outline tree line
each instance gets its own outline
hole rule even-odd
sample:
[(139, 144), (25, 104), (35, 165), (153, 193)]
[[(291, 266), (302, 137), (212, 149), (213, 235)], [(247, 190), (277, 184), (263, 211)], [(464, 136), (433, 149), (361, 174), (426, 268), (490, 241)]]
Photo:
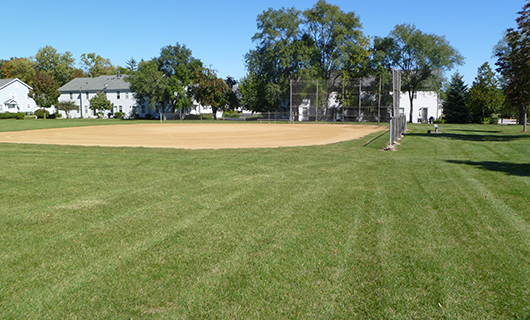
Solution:
[[(296, 7), (264, 10), (257, 18), (257, 31), (252, 39), (256, 46), (243, 56), (247, 74), (238, 81), (230, 77), (221, 80), (212, 68), (205, 68), (203, 62), (193, 57), (190, 49), (179, 43), (162, 48), (158, 57), (138, 62), (131, 57), (125, 67), (113, 66), (110, 61), (94, 53), (82, 54), (80, 68), (74, 67), (75, 60), (70, 52), (60, 53), (50, 46), (39, 49), (34, 58), (14, 58), (0, 61), (0, 78), (19, 78), (34, 88), (32, 94), (38, 105), (45, 108), (56, 102), (58, 94), (55, 90), (75, 77), (95, 77), (107, 74), (128, 74), (127, 80), (139, 103), (147, 103), (152, 109), (163, 108), (172, 112), (189, 108), (194, 100), (203, 105), (212, 106), (214, 113), (218, 109), (233, 109), (240, 106), (251, 111), (271, 111), (280, 110), (288, 105), (290, 80), (310, 79), (331, 80), (344, 80), (386, 74), (393, 68), (402, 71), (402, 88), (409, 96), (411, 121), (414, 97), (419, 90), (435, 90), (444, 97), (444, 112), (441, 121), (452, 122), (494, 122), (497, 114), (524, 116), (530, 97), (530, 70), (526, 57), (530, 56), (530, 5), (526, 3), (517, 20), (518, 28), (507, 30), (506, 35), (495, 48), (497, 73), (486, 63), (479, 68), (477, 76), (469, 91), (458, 72), (454, 74), (448, 86), (443, 77), (444, 73), (463, 63), (465, 58), (444, 37), (422, 31), (412, 24), (399, 24), (385, 37), (369, 37), (363, 33), (360, 18), (353, 12), (344, 12), (340, 7), (319, 0), (310, 8), (299, 11)], [(233, 90), (238, 84), (238, 94)]]
[[(367, 76), (389, 74), (392, 67), (402, 71), (402, 88), (407, 91), (410, 99), (412, 121), (413, 98), (418, 90), (441, 87), (441, 73), (463, 63), (464, 58), (444, 37), (423, 32), (411, 24), (399, 24), (385, 37), (369, 37), (363, 34), (360, 19), (354, 12), (344, 12), (338, 6), (319, 0), (314, 6), (302, 11), (295, 8), (268, 9), (258, 16), (257, 21), (258, 32), (251, 38), (257, 45), (244, 56), (248, 74), (240, 81), (241, 103), (248, 109), (258, 111), (269, 111), (281, 109), (289, 99), (289, 80), (309, 79), (330, 80), (339, 79), (343, 81)], [(342, 99), (341, 94), (337, 94), (338, 99)]]
[(498, 123), (498, 117), (516, 117), (519, 124), (523, 124), (523, 131), (526, 131), (527, 117), (527, 109), (530, 102), (530, 50), (530, 2), (527, 2), (519, 13), (516, 22), (518, 27), (507, 29), (504, 36), (493, 49), (494, 55), (497, 59), (495, 72), (488, 63), (484, 63), (478, 70), (477, 75), (472, 85), (469, 89), (458, 72), (454, 74), (447, 90), (444, 105), (444, 121), (452, 123), (466, 123), (470, 122), (481, 123)]
[[(70, 52), (60, 53), (54, 48), (49, 46), (39, 49), (34, 58), (12, 58), (8, 60), (0, 60), (0, 78), (17, 78), (32, 87), (29, 94), (40, 108), (46, 109), (55, 106), (57, 110), (62, 110), (67, 113), (78, 108), (73, 101), (59, 102), (59, 88), (73, 79), (80, 77), (97, 77), (104, 75), (125, 74), (129, 76), (124, 79), (131, 83), (131, 89), (140, 104), (147, 103), (151, 109), (161, 108), (165, 113), (168, 109), (174, 112), (178, 110), (183, 110), (190, 107), (193, 99), (203, 105), (212, 106), (214, 117), (217, 109), (234, 108), (238, 107), (238, 99), (233, 89), (237, 82), (234, 78), (228, 77), (224, 80), (217, 77), (216, 72), (212, 69), (205, 68), (200, 60), (193, 57), (191, 50), (184, 45), (178, 43), (174, 46), (170, 45), (162, 48), (159, 56), (147, 61), (138, 62), (133, 58), (127, 61), (125, 67), (113, 66), (110, 60), (93, 53), (81, 54), (81, 68), (75, 68), (75, 60)], [(103, 111), (112, 109), (112, 105), (103, 94), (98, 94), (91, 101), (91, 109)], [(47, 112), (43, 112), (45, 118)]]

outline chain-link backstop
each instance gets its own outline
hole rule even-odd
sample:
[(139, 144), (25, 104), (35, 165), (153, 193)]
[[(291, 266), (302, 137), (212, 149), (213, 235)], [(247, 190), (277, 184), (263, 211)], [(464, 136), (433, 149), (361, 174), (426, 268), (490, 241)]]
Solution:
[[(391, 116), (396, 115), (399, 108), (400, 85), (399, 72), (357, 79), (346, 79), (342, 77), (338, 77), (332, 80), (291, 80), (291, 97), (290, 116), (291, 121), (331, 121), (354, 122), (388, 122)], [(395, 101), (394, 97), (397, 97), (397, 107)]]

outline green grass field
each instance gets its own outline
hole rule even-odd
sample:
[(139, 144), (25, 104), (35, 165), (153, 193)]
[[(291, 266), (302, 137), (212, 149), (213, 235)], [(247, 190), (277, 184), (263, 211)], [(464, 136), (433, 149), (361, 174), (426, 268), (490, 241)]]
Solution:
[[(521, 126), (440, 125), (441, 134), (426, 134), (433, 126), (411, 125), (397, 152), (381, 152), (389, 136), (378, 133), (359, 140), (320, 146), (264, 149), (196, 150), (0, 144), (0, 319), (435, 319), (530, 319), (530, 134), (520, 134)], [(0, 122), (0, 131), (89, 122), (72, 120), (21, 121), (7, 120)]]

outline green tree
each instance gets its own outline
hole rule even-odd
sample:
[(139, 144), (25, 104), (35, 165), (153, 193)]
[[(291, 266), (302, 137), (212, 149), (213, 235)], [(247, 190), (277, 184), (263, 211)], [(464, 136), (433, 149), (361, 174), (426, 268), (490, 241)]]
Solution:
[[(451, 69), (456, 65), (461, 65), (464, 59), (456, 49), (452, 47), (445, 38), (434, 34), (428, 34), (421, 31), (411, 24), (400, 24), (395, 27), (386, 38), (376, 38), (374, 41), (374, 48), (377, 51), (382, 62), (388, 68), (398, 68), (402, 73), (402, 86), (403, 90), (407, 91), (410, 103), (410, 117), (409, 121), (412, 122), (413, 114), (413, 102), (417, 91), (426, 88), (430, 80), (431, 83), (441, 83), (441, 81), (432, 78), (441, 77), (436, 73), (439, 71), (443, 72)], [(429, 88), (436, 90), (439, 88)]]
[(87, 73), (92, 77), (98, 77), (102, 75), (109, 75), (115, 73), (115, 69), (112, 65), (110, 59), (107, 59), (93, 53), (86, 54), (81, 54), (81, 64)]
[(192, 52), (184, 45), (178, 43), (174, 46), (167, 46), (162, 48), (160, 55), (157, 60), (158, 64), (158, 69), (162, 72), (167, 80), (167, 85), (164, 90), (163, 99), (163, 103), (169, 106), (173, 113), (179, 108), (181, 117), (184, 109), (188, 108), (192, 105), (190, 89), (190, 85), (196, 73), (202, 66), (202, 62), (192, 56)]
[(516, 20), (517, 24), (517, 29), (508, 29), (503, 40), (495, 49), (497, 58), (497, 71), (502, 74), (505, 80), (504, 91), (506, 98), (506, 102), (513, 107), (519, 109), (519, 123), (523, 123), (523, 131), (526, 132), (527, 118), (527, 109), (530, 102), (530, 65), (528, 61), (530, 54), (530, 2), (527, 2), (523, 7), (522, 11), (518, 12), (519, 15)]
[[(242, 101), (248, 102), (257, 99), (252, 105), (262, 111), (278, 110), (289, 101), (289, 81), (292, 79), (308, 77), (326, 80), (338, 75), (340, 71), (346, 70), (350, 73), (356, 73), (364, 66), (370, 53), (368, 39), (362, 35), (359, 18), (352, 12), (344, 12), (337, 6), (329, 4), (323, 0), (319, 0), (313, 7), (302, 12), (294, 8), (283, 8), (279, 10), (269, 9), (258, 16), (257, 21), (258, 32), (253, 36), (252, 40), (257, 43), (256, 48), (248, 52), (245, 56), (245, 62), (249, 77), (244, 81), (247, 85), (252, 81), (252, 86), (246, 86), (246, 90), (241, 91)], [(252, 94), (252, 97), (245, 97), (246, 94)]]
[(329, 4), (323, 0), (319, 0), (312, 8), (304, 11), (304, 18), (305, 34), (310, 38), (313, 45), (311, 61), (311, 66), (316, 72), (318, 78), (326, 80), (348, 65), (352, 70), (356, 70), (361, 62), (367, 58), (369, 54), (369, 40), (363, 35), (360, 19), (354, 12), (343, 12), (338, 6)]
[(139, 62), (138, 70), (124, 80), (131, 83), (131, 89), (134, 93), (135, 97), (139, 104), (148, 103), (150, 109), (154, 110), (157, 105), (162, 105), (164, 98), (164, 94), (166, 91), (168, 84), (168, 79), (165, 77), (163, 72), (158, 69), (158, 61), (155, 59), (152, 60)]
[(57, 103), (60, 93), (58, 90), (59, 87), (52, 77), (52, 76), (46, 73), (37, 71), (33, 81), (33, 85), (31, 90), (29, 92), (28, 96), (33, 99), (40, 108), (46, 109), (51, 107)]
[(31, 86), (36, 73), (35, 67), (35, 63), (31, 59), (27, 58), (12, 58), (9, 60), (4, 60), (0, 67), (1, 78), (7, 79), (16, 78)]
[(72, 101), (59, 101), (55, 106), (57, 110), (64, 111), (66, 115), (66, 118), (69, 118), (69, 112), (75, 110), (79, 110), (79, 106), (74, 103), (76, 102)]
[(471, 113), (466, 104), (467, 103), (468, 93), (467, 86), (464, 82), (462, 77), (458, 72), (453, 75), (451, 80), (449, 88), (448, 87), (447, 97), (443, 104), (443, 114), (444, 118), (447, 123), (466, 123), (470, 122), (472, 118)]
[(36, 63), (36, 70), (49, 74), (50, 74), (56, 83), (61, 86), (73, 79), (75, 60), (70, 52), (58, 53), (56, 49), (50, 46), (46, 46), (39, 49), (35, 57)]
[(104, 92), (98, 92), (93, 98), (89, 100), (90, 102), (90, 108), (91, 110), (102, 111), (111, 111), (114, 106), (107, 98)]
[(138, 62), (133, 58), (129, 59), (131, 60), (126, 61), (126, 69), (128, 70), (127, 74), (133, 73), (133, 72), (137, 71), (138, 67)]
[(240, 103), (243, 108), (254, 112), (258, 112), (265, 111), (261, 102), (265, 100), (264, 98), (259, 96), (265, 91), (259, 89), (259, 86), (262, 84), (255, 78), (257, 77), (254, 73), (249, 73), (242, 78), (239, 82), (239, 86), (238, 88), (241, 95)]
[(204, 106), (211, 106), (214, 118), (215, 120), (217, 111), (226, 109), (228, 102), (226, 96), (229, 89), (227, 85), (223, 79), (217, 77), (216, 73), (212, 70), (207, 68), (201, 68), (196, 73), (192, 88), (193, 96), (197, 102)]
[(240, 104), (237, 87), (235, 86), (239, 83), (233, 77), (227, 76), (228, 77), (224, 80), (228, 87), (228, 91), (226, 94), (225, 100), (227, 101), (228, 107), (230, 110), (234, 110), (238, 108)]
[(467, 104), (472, 114), (473, 122), (480, 123), (488, 123), (492, 120), (491, 115), (500, 112), (503, 106), (504, 100), (504, 96), (498, 80), (494, 72), (491, 68), (488, 63), (485, 63), (478, 69), (478, 73), (472, 86), (469, 91), (469, 96)]

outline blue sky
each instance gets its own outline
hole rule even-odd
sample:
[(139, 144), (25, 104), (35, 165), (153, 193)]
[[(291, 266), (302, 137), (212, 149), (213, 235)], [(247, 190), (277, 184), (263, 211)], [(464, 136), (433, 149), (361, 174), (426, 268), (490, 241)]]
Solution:
[[(269, 8), (295, 7), (301, 11), (312, 7), (317, 1), (286, 0), (280, 1), (230, 0), (191, 0), (187, 1), (173, 0), (108, 0), (64, 1), (60, 0), (38, 1), (19, 0), (0, 2), (2, 41), (0, 48), (0, 59), (34, 56), (40, 48), (49, 45), (61, 52), (70, 51), (79, 64), (81, 54), (93, 52), (111, 60), (114, 65), (123, 65), (131, 58), (148, 60), (159, 55), (161, 48), (168, 45), (184, 44), (191, 50), (194, 57), (200, 59), (206, 66), (214, 68), (220, 77), (232, 76), (239, 79), (245, 75), (243, 55), (255, 46), (250, 39), (256, 32), (256, 16)], [(379, 0), (363, 1), (341, 0), (327, 0), (332, 4), (338, 5), (345, 12), (354, 11), (360, 18), (366, 36), (386, 36), (396, 24), (411, 23), (424, 32), (442, 35), (466, 58), (465, 65), (457, 67), (467, 84), (471, 84), (477, 74), (477, 68), (485, 62), (490, 62), (493, 68), (492, 48), (501, 38), (504, 30), (515, 25), (515, 19), (525, 2), (512, 0), (495, 1), (459, 0), (434, 1), (426, 0), (407, 0), (397, 1)]]

